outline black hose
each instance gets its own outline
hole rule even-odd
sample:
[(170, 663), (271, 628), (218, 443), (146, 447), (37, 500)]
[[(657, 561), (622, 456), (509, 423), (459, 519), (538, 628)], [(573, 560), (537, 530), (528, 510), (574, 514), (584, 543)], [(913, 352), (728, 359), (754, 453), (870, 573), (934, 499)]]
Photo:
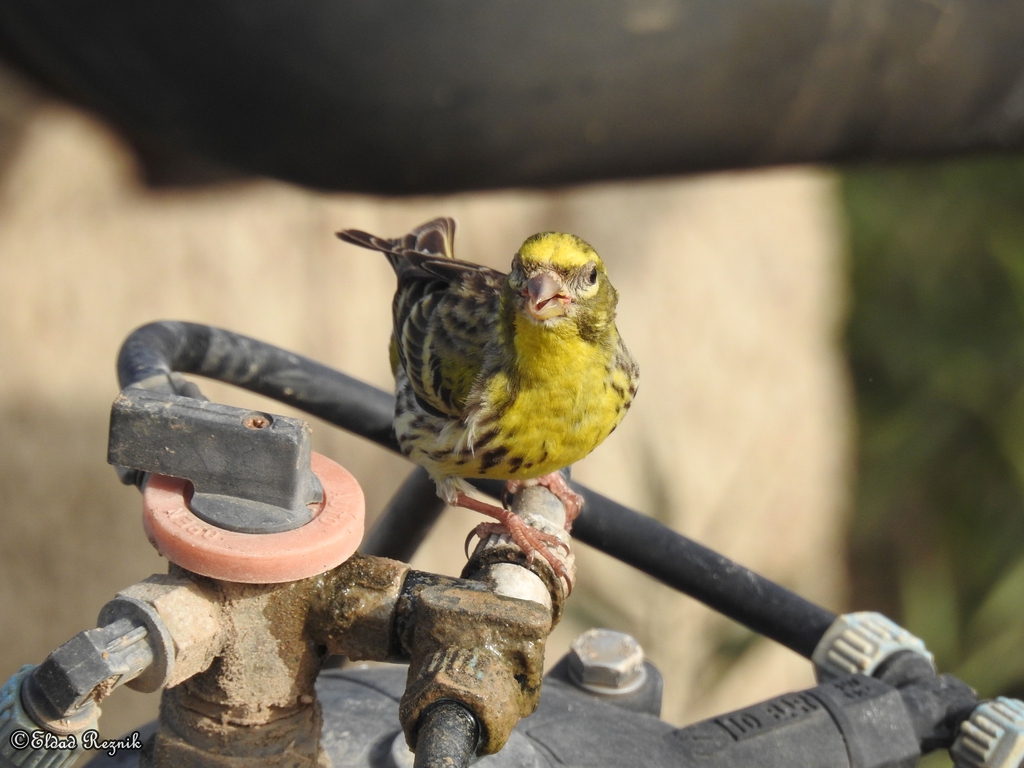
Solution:
[(445, 502), (438, 496), (435, 485), (423, 467), (416, 467), (410, 474), (388, 504), (370, 532), (366, 535), (358, 550), (364, 554), (385, 557), (407, 562), (411, 559), (445, 508)]
[(466, 768), (474, 756), (479, 740), (479, 727), (475, 717), (465, 706), (453, 700), (439, 700), (427, 708), (420, 717), (416, 741), (414, 768)]
[(137, 329), (123, 342), (117, 361), (118, 380), (122, 389), (148, 380), (171, 377), (172, 373), (191, 373), (231, 384), (285, 403), (370, 440), (394, 452), (399, 452), (391, 424), (394, 404), (392, 395), (307, 358), (245, 336), (210, 326), (184, 322), (164, 321), (147, 324)]
[[(174, 372), (198, 374), (238, 386), (294, 406), (398, 453), (398, 447), (391, 426), (394, 401), (390, 394), (301, 356), (225, 330), (191, 323), (157, 322), (136, 329), (123, 344), (117, 361), (120, 386), (170, 379)], [(586, 497), (586, 504), (573, 529), (574, 537), (690, 596), (751, 629), (808, 658), (836, 615), (783, 587), (647, 517), (580, 485), (575, 488)], [(402, 491), (389, 506), (388, 525), (396, 528), (397, 537), (383, 534), (394, 551), (407, 551), (410, 543), (399, 538), (420, 534), (421, 503), (425, 497), (422, 487), (401, 501)], [(471, 481), (474, 486), (499, 499), (504, 485), (497, 481)]]
[[(810, 657), (824, 633), (836, 618), (836, 614), (654, 520), (580, 484), (572, 483), (572, 487), (585, 497), (585, 504), (572, 529), (573, 538), (595, 548), (683, 593), (756, 632), (776, 641), (806, 658)], [(505, 483), (493, 480), (469, 480), (473, 487), (500, 499)]]
[(573, 484), (586, 500), (583, 511), (575, 522), (572, 531), (573, 537), (611, 556), (696, 599), (726, 616), (806, 657), (810, 657), (822, 636), (837, 616), (778, 584), (645, 516), (585, 487)]

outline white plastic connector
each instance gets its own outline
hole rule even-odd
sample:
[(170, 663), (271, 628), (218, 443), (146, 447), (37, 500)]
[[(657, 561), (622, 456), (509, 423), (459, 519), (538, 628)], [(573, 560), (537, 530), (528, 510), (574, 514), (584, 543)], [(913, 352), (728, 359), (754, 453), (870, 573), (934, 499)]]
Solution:
[(999, 696), (996, 700), (981, 703), (961, 726), (950, 752), (956, 768), (1018, 768), (1024, 764), (1024, 701)]
[(883, 662), (897, 652), (910, 651), (918, 654), (928, 660), (934, 669), (934, 658), (925, 646), (924, 642), (881, 614), (873, 612), (857, 612), (843, 615), (837, 618), (822, 637), (811, 657), (819, 682), (851, 674), (872, 675)]

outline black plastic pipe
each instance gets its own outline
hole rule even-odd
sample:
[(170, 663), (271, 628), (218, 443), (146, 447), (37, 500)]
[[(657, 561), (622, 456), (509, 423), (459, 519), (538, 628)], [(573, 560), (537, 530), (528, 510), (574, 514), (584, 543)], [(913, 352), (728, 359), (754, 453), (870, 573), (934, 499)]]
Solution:
[(400, 452), (391, 424), (394, 402), (392, 395), (309, 359), (242, 335), (210, 326), (184, 322), (164, 321), (145, 325), (130, 334), (121, 347), (117, 363), (118, 384), (123, 388), (149, 380), (166, 382), (167, 391), (175, 391), (172, 373), (190, 373), (225, 382), (288, 404), (372, 441), (394, 452)]
[(479, 739), (479, 725), (469, 709), (455, 700), (440, 700), (426, 709), (421, 716), (417, 732), (414, 768), (467, 768), (474, 756)]
[(437, 494), (435, 484), (422, 467), (415, 467), (385, 508), (373, 527), (365, 536), (358, 550), (364, 554), (384, 557), (409, 562), (445, 508), (445, 503)]
[(131, 135), (241, 170), (323, 188), (391, 194), (413, 194), (508, 186), (562, 185), (575, 182), (788, 163), (915, 157), (1024, 147), (1024, 7), (1018, 0), (868, 0), (374, 0), (183, 0), (170, 4), (128, 0), (6, 0), (0, 4), (0, 55), (118, 124)]
[(835, 614), (801, 597), (795, 593), (645, 516), (585, 487), (573, 484), (576, 490), (584, 495), (586, 503), (572, 530), (573, 537), (613, 557), (694, 598), (754, 631), (778, 642), (808, 659), (823, 635), (836, 618)]
[[(157, 322), (136, 329), (123, 344), (118, 359), (118, 376), (122, 388), (135, 384), (173, 386), (173, 373), (192, 373), (223, 381), (286, 403), (372, 441), (392, 451), (399, 452), (391, 425), (394, 403), (392, 395), (311, 360), (239, 334), (207, 326), (180, 322)], [(651, 519), (578, 484), (587, 502), (572, 531), (575, 538), (630, 565), (808, 658), (834, 618), (835, 614)], [(424, 492), (422, 487), (404, 503), (391, 503), (390, 522), (411, 537), (417, 529), (418, 500)], [(475, 486), (499, 499), (504, 485), (497, 481), (471, 481)]]

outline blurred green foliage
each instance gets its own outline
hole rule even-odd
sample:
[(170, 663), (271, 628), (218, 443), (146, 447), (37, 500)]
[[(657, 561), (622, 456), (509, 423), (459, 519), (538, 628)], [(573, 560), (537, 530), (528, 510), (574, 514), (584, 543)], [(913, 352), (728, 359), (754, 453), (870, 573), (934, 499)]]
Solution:
[(847, 337), (858, 410), (858, 469), (851, 551), (854, 608), (882, 610), (925, 640), (941, 669), (959, 675), (985, 697), (1001, 694), (1024, 698), (1024, 158), (1003, 156), (946, 162), (854, 169), (843, 174), (842, 190), (850, 228), (852, 301)]

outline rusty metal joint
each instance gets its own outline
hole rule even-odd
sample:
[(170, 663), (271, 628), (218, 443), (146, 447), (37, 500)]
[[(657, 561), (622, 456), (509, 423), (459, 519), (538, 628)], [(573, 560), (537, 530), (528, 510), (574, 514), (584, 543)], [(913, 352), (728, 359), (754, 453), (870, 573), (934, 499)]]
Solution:
[(400, 704), (399, 714), (408, 743), (414, 748), (421, 716), (429, 706), (444, 699), (451, 699), (465, 705), (478, 720), (481, 732), (478, 754), (491, 754), (501, 749), (517, 722), (535, 709), (539, 700), (543, 667), (544, 644), (552, 626), (550, 611), (534, 602), (495, 594), (471, 582), (453, 580), (448, 583), (425, 584), (417, 587), (415, 597), (415, 619), (409, 636), (410, 665), (406, 690)]

